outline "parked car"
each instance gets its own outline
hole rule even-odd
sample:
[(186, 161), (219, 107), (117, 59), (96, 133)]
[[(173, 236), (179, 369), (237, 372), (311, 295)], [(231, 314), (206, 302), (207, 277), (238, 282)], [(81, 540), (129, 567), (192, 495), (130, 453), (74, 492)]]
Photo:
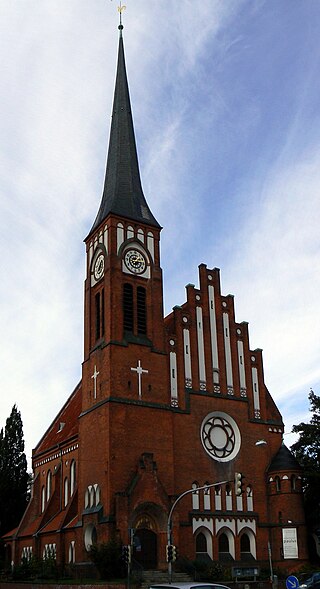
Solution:
[(320, 572), (316, 572), (311, 575), (299, 585), (299, 589), (320, 589)]
[(170, 584), (153, 584), (149, 586), (149, 589), (230, 589), (228, 586), (217, 583), (193, 582), (188, 582), (174, 583)]

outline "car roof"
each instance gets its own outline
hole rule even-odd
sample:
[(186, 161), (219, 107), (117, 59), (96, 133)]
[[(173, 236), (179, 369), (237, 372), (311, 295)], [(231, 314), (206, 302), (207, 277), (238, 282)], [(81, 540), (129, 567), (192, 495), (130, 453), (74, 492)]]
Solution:
[(189, 589), (196, 588), (200, 589), (201, 587), (206, 588), (217, 588), (230, 589), (227, 586), (219, 583), (203, 582), (181, 582), (179, 583), (155, 583), (149, 585), (149, 589), (168, 589), (166, 588), (175, 589)]

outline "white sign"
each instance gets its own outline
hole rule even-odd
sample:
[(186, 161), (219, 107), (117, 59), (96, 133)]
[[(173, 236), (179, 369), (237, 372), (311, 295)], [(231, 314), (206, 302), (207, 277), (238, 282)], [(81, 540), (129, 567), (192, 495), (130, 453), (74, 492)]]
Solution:
[(282, 528), (283, 551), (283, 555), (284, 559), (291, 559), (298, 558), (298, 549), (297, 536), (297, 532), (296, 528)]

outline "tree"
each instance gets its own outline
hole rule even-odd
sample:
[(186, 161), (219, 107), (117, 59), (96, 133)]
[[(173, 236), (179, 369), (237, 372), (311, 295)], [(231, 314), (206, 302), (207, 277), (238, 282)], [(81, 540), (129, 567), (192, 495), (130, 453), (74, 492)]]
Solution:
[(14, 404), (10, 415), (6, 421), (5, 429), (0, 431), (0, 536), (8, 532), (12, 529), (17, 526), (22, 516), (27, 504), (28, 490), (28, 482), (27, 463), (26, 456), (24, 452), (23, 426), (20, 413)]
[(312, 389), (309, 394), (310, 410), (312, 416), (309, 423), (300, 422), (302, 423), (293, 426), (292, 431), (299, 434), (299, 439), (291, 447), (291, 449), (303, 468), (304, 472), (304, 493), (306, 520), (310, 533), (317, 537), (320, 532), (320, 397), (315, 394)]

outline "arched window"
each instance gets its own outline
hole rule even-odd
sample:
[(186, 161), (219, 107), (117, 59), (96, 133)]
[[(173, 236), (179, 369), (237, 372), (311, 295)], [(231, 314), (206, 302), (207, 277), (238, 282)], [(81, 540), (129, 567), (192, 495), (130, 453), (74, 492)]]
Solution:
[(247, 505), (247, 511), (253, 511), (253, 490), (251, 485), (250, 485), (246, 487)]
[(137, 335), (145, 335), (147, 332), (147, 316), (146, 293), (146, 289), (139, 285), (135, 290), (132, 285), (126, 282), (123, 286), (123, 327), (125, 332), (134, 333)]
[(46, 495), (45, 486), (43, 486), (41, 490), (41, 513), (43, 513), (45, 508)]
[(134, 328), (133, 300), (133, 288), (131, 284), (125, 283), (123, 286), (123, 317), (124, 331), (133, 332)]
[(132, 239), (134, 236), (134, 231), (133, 227), (129, 225), (127, 228), (127, 239)]
[(69, 481), (67, 476), (64, 481), (64, 506), (66, 506), (68, 502), (69, 496)]
[(221, 533), (218, 539), (218, 543), (219, 559), (221, 561), (227, 561), (231, 559), (230, 548), (229, 543), (229, 539), (226, 533)]
[(104, 325), (105, 321), (104, 314), (104, 288), (100, 292), (96, 293), (95, 298), (95, 336), (96, 340), (100, 339), (104, 334)]
[(146, 304), (146, 292), (145, 288), (138, 286), (137, 289), (137, 331), (139, 335), (145, 335), (147, 330)]
[(199, 483), (195, 482), (192, 485), (192, 489), (194, 489), (194, 491), (192, 494), (192, 506), (193, 510), (198, 510), (199, 508), (199, 490), (197, 490), (199, 485), (197, 484)]
[(279, 476), (276, 476), (275, 479), (276, 491), (279, 492), (281, 491), (281, 481)]
[(245, 533), (244, 532), (241, 536), (240, 541), (240, 546), (241, 560), (250, 560), (251, 555), (250, 540), (247, 534)]
[(51, 495), (52, 487), (52, 474), (50, 469), (47, 474), (46, 487), (46, 500), (48, 501)]
[[(210, 492), (210, 488), (205, 488), (204, 491), (204, 508), (205, 510), (209, 510), (211, 509)], [(205, 484), (209, 484), (207, 481)]]
[(235, 541), (234, 536), (232, 532), (229, 528), (225, 528), (218, 537), (218, 541), (219, 561), (225, 562), (227, 561), (232, 562), (235, 558)]
[(201, 532), (197, 534), (196, 539), (196, 553), (203, 553), (207, 554), (207, 540), (205, 536), (202, 532)]
[(218, 486), (216, 487), (215, 488), (215, 509), (217, 510), (221, 510), (221, 488), (222, 487)]
[(251, 529), (246, 529), (242, 531), (240, 538), (240, 556), (242, 561), (251, 561), (256, 559), (256, 539), (254, 534)]
[(72, 496), (75, 490), (76, 482), (76, 464), (75, 460), (72, 460), (70, 467), (70, 496)]
[(88, 488), (89, 492), (89, 506), (92, 507), (94, 506), (95, 500), (95, 491), (93, 486), (91, 484)]
[(297, 479), (296, 475), (293, 474), (291, 477), (291, 491), (296, 491), (297, 489)]
[(100, 502), (101, 493), (100, 488), (98, 484), (96, 484), (94, 485), (95, 495), (95, 505), (98, 506)]
[(144, 242), (144, 231), (140, 228), (139, 230), (138, 228), (137, 234), (137, 238), (142, 242)]
[(90, 497), (89, 492), (89, 488), (87, 488), (85, 492), (85, 499), (84, 504), (85, 502), (85, 508), (88, 508), (89, 507)]
[(197, 529), (195, 537), (195, 545), (196, 555), (201, 557), (205, 556), (205, 557), (209, 556), (212, 560), (213, 556), (212, 539), (212, 535), (210, 530), (204, 526)]
[(97, 532), (95, 527), (93, 523), (89, 523), (86, 527), (84, 533), (84, 539), (85, 547), (87, 551), (90, 551), (92, 545), (97, 543)]
[(71, 541), (69, 545), (69, 562), (70, 564), (75, 562), (75, 541)]
[(230, 485), (228, 483), (226, 486), (226, 510), (232, 510), (232, 490)]

